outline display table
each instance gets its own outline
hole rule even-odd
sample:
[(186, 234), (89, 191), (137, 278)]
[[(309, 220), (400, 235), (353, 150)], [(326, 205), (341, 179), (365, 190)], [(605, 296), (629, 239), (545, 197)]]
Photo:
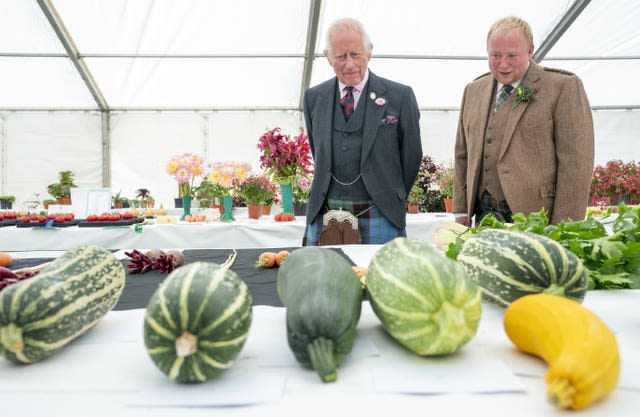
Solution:
[[(305, 225), (305, 219), (302, 215), (290, 222), (275, 222), (272, 215), (255, 220), (247, 218), (246, 213), (239, 211), (234, 222), (223, 223), (217, 220), (204, 223), (193, 223), (181, 222), (170, 224), (151, 224), (142, 226), (142, 230), (137, 232), (134, 226), (118, 227), (70, 227), (46, 229), (41, 227), (23, 228), (12, 226), (0, 228), (0, 251), (21, 251), (58, 249), (65, 250), (84, 245), (95, 244), (109, 249), (128, 248), (249, 248), (277, 246), (301, 246)], [(431, 235), (438, 224), (454, 219), (452, 215), (443, 213), (407, 214), (407, 235), (418, 239), (431, 240)]]
[[(4, 415), (84, 417), (89, 416), (274, 416), (401, 416), (413, 414), (436, 416), (495, 416), (516, 417), (565, 416), (575, 413), (559, 411), (546, 402), (543, 376), (546, 366), (541, 360), (518, 352), (507, 338), (502, 327), (503, 307), (484, 302), (480, 324), (476, 336), (456, 354), (438, 358), (423, 358), (408, 352), (385, 333), (369, 304), (365, 300), (354, 349), (338, 369), (338, 381), (324, 384), (314, 372), (303, 368), (295, 361), (286, 341), (285, 308), (264, 305), (254, 306), (252, 323), (247, 341), (234, 365), (216, 380), (196, 385), (181, 385), (173, 383), (153, 365), (145, 350), (142, 332), (145, 309), (112, 311), (93, 329), (47, 360), (27, 366), (13, 365), (0, 358), (0, 403)], [(602, 318), (615, 333), (622, 356), (622, 371), (618, 387), (605, 399), (580, 412), (579, 416), (636, 417), (640, 403), (640, 290), (589, 291), (583, 304)], [(355, 264), (366, 265), (379, 245), (356, 245), (339, 247)], [(43, 257), (42, 253), (16, 254), (16, 258)], [(123, 250), (116, 255), (123, 258)]]

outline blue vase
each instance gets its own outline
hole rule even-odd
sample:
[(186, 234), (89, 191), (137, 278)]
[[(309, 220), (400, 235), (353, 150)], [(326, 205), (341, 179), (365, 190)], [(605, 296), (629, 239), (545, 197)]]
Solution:
[(191, 196), (183, 196), (182, 198), (183, 208), (183, 212), (182, 216), (179, 220), (184, 220), (187, 215), (191, 215), (190, 211), (191, 207)]
[(293, 202), (292, 187), (292, 183), (280, 183), (281, 194), (282, 198), (282, 206), (284, 214), (294, 214)]
[(226, 222), (235, 221), (235, 219), (232, 212), (233, 206), (233, 199), (231, 195), (225, 195), (223, 198), (223, 210), (224, 208), (223, 214), (220, 220)]

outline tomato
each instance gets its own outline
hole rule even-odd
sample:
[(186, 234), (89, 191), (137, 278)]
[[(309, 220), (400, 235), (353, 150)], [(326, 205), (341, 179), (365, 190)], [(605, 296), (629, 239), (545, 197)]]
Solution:
[(21, 220), (24, 223), (29, 223), (31, 219), (30, 218), (29, 216), (24, 216), (26, 217), (22, 217)]
[(56, 223), (61, 223), (65, 222), (65, 218), (64, 215), (60, 214), (58, 215), (55, 216), (54, 220)]
[(90, 222), (95, 221), (99, 220), (98, 219), (98, 216), (94, 214), (92, 214), (87, 216), (86, 220)]
[(123, 219), (131, 219), (133, 217), (131, 212), (125, 212), (122, 216)]
[(41, 223), (45, 223), (47, 220), (46, 216), (42, 215), (39, 215), (38, 218), (38, 222)]

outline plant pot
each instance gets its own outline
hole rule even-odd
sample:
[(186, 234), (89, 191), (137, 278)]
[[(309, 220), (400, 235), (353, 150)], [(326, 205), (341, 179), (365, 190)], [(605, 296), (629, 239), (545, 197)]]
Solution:
[(267, 216), (271, 214), (271, 205), (263, 205), (262, 207), (261, 205), (262, 211), (262, 215), (263, 215)]
[(182, 198), (174, 198), (174, 207), (177, 208), (183, 208), (183, 202)]
[(12, 209), (12, 206), (13, 202), (4, 200), (0, 200), (0, 209)]
[(453, 211), (453, 199), (451, 198), (444, 198), (445, 209), (447, 213), (452, 213)]
[(62, 205), (71, 205), (71, 198), (69, 197), (59, 197), (57, 200), (57, 204)]
[(121, 202), (114, 202), (114, 207), (115, 209), (119, 209), (123, 208), (123, 203)]
[(247, 205), (248, 211), (248, 217), (254, 219), (258, 219), (261, 217), (262, 211), (262, 206), (258, 205), (249, 204)]
[(307, 207), (307, 203), (303, 203), (299, 202), (293, 204), (294, 206), (294, 214), (297, 216), (305, 216), (306, 214)]
[(407, 204), (407, 212), (411, 214), (415, 214), (420, 212), (420, 205), (418, 204)]

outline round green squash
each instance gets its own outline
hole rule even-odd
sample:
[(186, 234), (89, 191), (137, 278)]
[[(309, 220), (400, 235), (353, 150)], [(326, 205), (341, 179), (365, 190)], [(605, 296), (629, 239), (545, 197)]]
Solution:
[(288, 343), (298, 362), (315, 370), (324, 382), (334, 382), (337, 378), (337, 367), (352, 348), (355, 340), (357, 323), (361, 312), (362, 289), (359, 281), (349, 262), (331, 248), (305, 247), (293, 251), (279, 269), (277, 277), (277, 291), (286, 309), (286, 319)]
[(245, 283), (232, 271), (217, 264), (205, 262), (195, 262), (181, 267), (173, 271), (158, 288), (148, 303), (144, 323), (144, 338), (147, 351), (156, 366), (170, 378), (178, 382), (202, 382), (215, 377), (231, 366), (245, 343), (251, 323), (252, 311), (252, 298)]
[(557, 242), (545, 236), (523, 231), (492, 229), (486, 229), (468, 239), (464, 244), (457, 259), (474, 281), (479, 284), (484, 297), (506, 307), (516, 299), (529, 294), (546, 293), (558, 295), (582, 302), (587, 289), (587, 278), (585, 269), (580, 259)]
[(366, 277), (366, 290), (374, 312), (380, 320), (384, 328), (393, 338), (413, 352), (422, 355), (440, 355), (453, 353), (474, 337), (481, 317), (481, 294), (477, 286), (457, 263), (441, 255), (429, 243), (411, 238), (398, 237), (386, 244), (375, 253), (369, 265)]

